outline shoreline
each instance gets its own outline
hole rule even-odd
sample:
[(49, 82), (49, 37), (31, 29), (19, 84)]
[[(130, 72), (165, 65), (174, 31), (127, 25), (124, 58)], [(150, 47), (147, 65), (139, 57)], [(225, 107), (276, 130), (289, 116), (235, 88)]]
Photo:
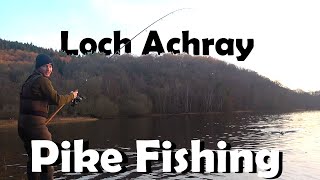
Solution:
[[(201, 112), (203, 113), (198, 112), (184, 113), (163, 114), (150, 114), (131, 116), (123, 116), (119, 115), (117, 116), (113, 116), (102, 118), (105, 119), (109, 119), (126, 118), (130, 118), (151, 117), (172, 116), (198, 115), (207, 115), (222, 114), (227, 113), (225, 114), (251, 113), (276, 113), (283, 112), (281, 113), (287, 112), (285, 113), (292, 112), (313, 111), (320, 111), (318, 110), (297, 109), (296, 110), (290, 111), (275, 111), (277, 112), (271, 111), (261, 111), (241, 110), (229, 112)], [(79, 116), (81, 117), (57, 117), (52, 120), (48, 125), (49, 126), (59, 124), (71, 123), (86, 122), (91, 122), (99, 120), (98, 118), (89, 117), (83, 116)], [(0, 119), (0, 129), (12, 128), (16, 128), (17, 126), (17, 120), (15, 119)]]
[[(48, 126), (58, 124), (72, 123), (85, 122), (91, 122), (99, 120), (97, 119), (99, 118), (85, 117), (55, 117), (48, 125)], [(15, 119), (6, 120), (4, 119), (5, 120), (0, 120), (0, 129), (13, 128), (17, 128), (18, 121)]]

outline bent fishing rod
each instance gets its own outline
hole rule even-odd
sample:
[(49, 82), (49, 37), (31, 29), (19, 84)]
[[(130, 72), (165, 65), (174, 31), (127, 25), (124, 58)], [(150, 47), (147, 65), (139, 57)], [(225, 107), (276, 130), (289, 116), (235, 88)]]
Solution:
[[(143, 32), (153, 25), (159, 21), (172, 14), (176, 12), (188, 9), (191, 9), (189, 8), (183, 8), (175, 10), (171, 12), (170, 12), (167, 14), (161, 17), (155, 21), (153, 22), (138, 33), (126, 43), (116, 51), (115, 52), (114, 54), (109, 57), (111, 58), (116, 54), (123, 48), (128, 44), (132, 42), (131, 41), (141, 34)], [(60, 106), (49, 118), (45, 123), (47, 125), (59, 111), (63, 108), (65, 104), (64, 104)], [(85, 83), (87, 80), (86, 78), (86, 80)]]

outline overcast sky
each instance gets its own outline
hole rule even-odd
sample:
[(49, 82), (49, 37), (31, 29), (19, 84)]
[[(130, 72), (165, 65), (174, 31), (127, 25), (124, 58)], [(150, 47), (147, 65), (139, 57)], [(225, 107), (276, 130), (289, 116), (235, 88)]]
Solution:
[[(215, 51), (214, 46), (210, 48), (210, 56), (214, 57), (257, 72), (292, 89), (301, 89), (307, 91), (320, 90), (319, 52), (320, 48), (320, 20), (319, 1), (302, 0), (298, 1), (293, 0), (279, 1), (272, 0), (264, 1), (251, 1), (237, 0), (233, 1), (197, 0), (159, 0), (155, 1), (139, 0), (95, 0), (89, 1), (73, 0), (69, 1), (55, 0), (39, 1), (35, 0), (27, 1), (1, 1), (0, 12), (0, 38), (13, 41), (28, 42), (41, 47), (57, 49), (61, 49), (61, 31), (69, 31), (69, 49), (78, 49), (81, 39), (89, 37), (98, 42), (103, 38), (109, 37), (113, 39), (113, 31), (120, 31), (123, 38), (131, 38), (147, 26), (159, 18), (172, 11), (183, 8), (191, 8), (176, 12), (155, 24), (132, 41), (132, 53), (140, 56), (150, 30), (157, 31), (166, 51), (166, 44), (169, 39), (176, 37), (182, 39), (182, 31), (189, 31), (190, 38), (196, 38), (200, 40), (205, 38), (217, 40), (221, 38), (245, 39), (254, 39), (254, 47), (252, 51), (244, 62), (238, 62), (236, 56), (240, 55), (235, 47), (235, 56), (219, 56)], [(182, 42), (174, 47), (181, 50)]]

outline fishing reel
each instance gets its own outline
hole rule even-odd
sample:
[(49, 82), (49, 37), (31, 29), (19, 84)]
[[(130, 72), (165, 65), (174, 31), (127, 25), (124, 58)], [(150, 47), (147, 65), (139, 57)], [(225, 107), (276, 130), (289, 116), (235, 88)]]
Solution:
[(71, 101), (71, 106), (73, 107), (80, 103), (83, 99), (87, 99), (85, 97), (78, 94), (76, 98)]

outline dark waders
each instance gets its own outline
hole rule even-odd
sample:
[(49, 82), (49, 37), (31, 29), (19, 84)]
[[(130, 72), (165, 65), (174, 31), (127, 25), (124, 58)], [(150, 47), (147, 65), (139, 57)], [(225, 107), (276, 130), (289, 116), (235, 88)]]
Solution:
[[(18, 133), (24, 144), (24, 147), (28, 155), (27, 170), (28, 179), (31, 180), (48, 180), (53, 179), (53, 173), (54, 169), (53, 166), (46, 166), (46, 167), (43, 172), (39, 173), (33, 173), (31, 167), (32, 169), (32, 157), (31, 140), (52, 140), (51, 135), (46, 125), (45, 124), (46, 118), (44, 117), (39, 116), (29, 115), (20, 114), (18, 126)], [(46, 151), (45, 154), (48, 155), (48, 151)]]

